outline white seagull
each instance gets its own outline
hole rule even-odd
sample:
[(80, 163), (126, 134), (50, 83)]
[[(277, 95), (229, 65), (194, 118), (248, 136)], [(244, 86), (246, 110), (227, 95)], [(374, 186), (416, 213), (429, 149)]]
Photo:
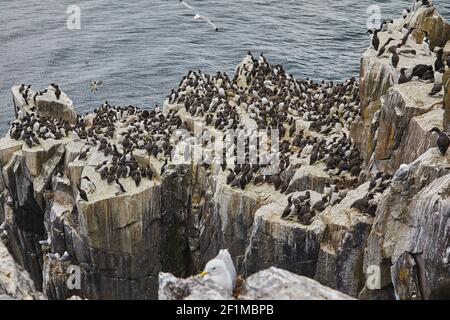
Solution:
[(194, 20), (202, 20), (207, 22), (215, 31), (219, 31), (219, 29), (208, 17), (201, 15), (190, 5), (184, 1), (182, 0), (180, 0), (180, 3), (184, 5), (185, 7), (189, 9), (195, 13)]
[(235, 288), (236, 282), (236, 271), (232, 260), (228, 250), (220, 250), (218, 255), (214, 259), (209, 261), (206, 265), (204, 271), (200, 275), (214, 282), (227, 291), (230, 296), (232, 295)]

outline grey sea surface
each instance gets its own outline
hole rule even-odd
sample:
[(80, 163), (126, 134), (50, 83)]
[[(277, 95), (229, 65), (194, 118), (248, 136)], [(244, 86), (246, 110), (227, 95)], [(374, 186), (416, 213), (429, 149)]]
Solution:
[[(359, 58), (370, 42), (367, 34), (368, 6), (379, 5), (382, 19), (399, 17), (405, 7), (412, 6), (413, 0), (382, 1), (354, 0), (331, 1), (267, 0), (185, 0), (204, 15), (209, 16), (220, 29), (217, 33), (206, 22), (193, 20), (194, 14), (177, 0), (145, 0), (117, 1), (96, 0), (70, 1), (38, 1), (32, 0), (12, 1), (0, 0), (0, 135), (6, 132), (8, 123), (14, 117), (10, 89), (15, 84), (32, 84), (32, 88), (41, 89), (53, 82), (58, 83), (74, 102), (78, 113), (90, 112), (106, 100), (113, 104), (138, 106), (144, 108), (153, 108), (156, 103), (160, 104), (188, 71), (200, 69), (205, 72), (214, 73), (220, 70), (232, 75), (235, 67), (250, 49), (257, 55), (262, 51), (270, 62), (282, 64), (288, 72), (299, 78), (341, 81), (359, 74)], [(80, 30), (67, 29), (68, 9), (72, 4), (80, 7)], [(435, 4), (446, 18), (450, 19), (450, 1), (436, 0)], [(104, 82), (97, 92), (89, 92), (89, 82), (98, 79)]]

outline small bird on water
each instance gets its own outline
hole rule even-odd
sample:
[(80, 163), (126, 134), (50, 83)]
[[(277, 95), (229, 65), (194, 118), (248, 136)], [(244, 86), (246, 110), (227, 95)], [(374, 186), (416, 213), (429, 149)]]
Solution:
[(102, 85), (103, 83), (103, 81), (99, 80), (94, 80), (90, 82), (90, 90), (91, 92), (96, 91), (98, 91), (98, 87)]

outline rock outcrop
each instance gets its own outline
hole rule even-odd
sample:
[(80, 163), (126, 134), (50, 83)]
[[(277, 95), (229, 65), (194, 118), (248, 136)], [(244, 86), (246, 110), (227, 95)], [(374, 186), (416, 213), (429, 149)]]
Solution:
[(409, 165), (410, 169), (408, 177), (406, 181), (393, 184), (389, 191), (384, 193), (379, 205), (373, 227), (368, 238), (364, 257), (366, 266), (375, 266), (381, 270), (381, 274), (385, 275), (381, 281), (381, 287), (389, 286), (392, 282), (397, 299), (426, 299), (430, 297), (430, 292), (438, 286), (440, 282), (448, 278), (450, 274), (449, 256), (450, 252), (450, 231), (449, 227), (450, 211), (450, 161), (448, 157), (441, 156), (436, 148), (429, 150)]
[[(425, 54), (422, 44), (424, 33), (418, 30), (428, 31), (432, 49), (439, 47), (443, 48), (450, 39), (450, 26), (435, 8), (421, 7), (404, 21), (403, 19), (395, 19), (392, 32), (379, 32), (380, 43), (384, 44), (388, 38), (393, 38), (392, 45), (400, 43), (403, 37), (401, 31), (404, 24), (416, 28), (405, 45), (399, 49), (400, 61), (397, 68), (393, 68), (389, 63), (390, 54), (386, 52), (378, 57), (377, 51), (372, 48), (367, 49), (361, 58), (360, 79), (360, 95), (362, 114), (362, 120), (351, 129), (352, 136), (361, 146), (363, 159), (369, 164), (372, 154), (377, 153), (374, 160), (389, 160), (392, 152), (396, 150), (399, 155), (405, 150), (397, 150), (401, 141), (407, 141), (402, 135), (409, 132), (416, 137), (415, 145), (419, 147), (407, 151), (409, 158), (402, 162), (412, 161), (429, 147), (423, 132), (413, 132), (418, 129), (417, 123), (410, 123), (411, 118), (442, 107), (442, 99), (427, 96), (433, 86), (417, 82), (398, 85), (398, 80), (401, 68), (407, 68), (406, 74), (410, 75), (413, 67), (419, 64), (434, 65), (435, 59), (434, 55), (429, 56)], [(396, 164), (401, 160), (394, 159), (388, 166), (396, 168)], [(425, 116), (421, 119), (424, 125), (429, 125)], [(410, 50), (415, 50), (416, 54), (411, 54)], [(443, 125), (441, 120), (439, 126)]]
[[(33, 91), (25, 99), (17, 86), (12, 89), (18, 119), (29, 113), (49, 120), (58, 109), (58, 130), (52, 133), (35, 129), (46, 137), (38, 143), (24, 140), (13, 128), (5, 138), (0, 139), (0, 231), (13, 258), (28, 271), (37, 288), (50, 299), (66, 299), (73, 296), (90, 299), (227, 299), (220, 288), (197, 277), (181, 280), (201, 270), (220, 249), (228, 247), (239, 273), (247, 278), (237, 299), (348, 299), (349, 296), (362, 299), (429, 299), (430, 293), (441, 281), (450, 277), (449, 260), (450, 165), (448, 156), (443, 156), (436, 149), (436, 137), (428, 131), (436, 125), (438, 128), (449, 123), (449, 81), (445, 81), (444, 102), (442, 97), (428, 97), (432, 84), (416, 81), (398, 85), (399, 67), (411, 68), (418, 64), (433, 65), (435, 56), (423, 56), (421, 35), (417, 30), (405, 46), (417, 54), (402, 52), (398, 69), (389, 65), (388, 54), (377, 57), (377, 51), (368, 48), (361, 60), (360, 89), (349, 80), (345, 92), (334, 92), (340, 99), (330, 118), (339, 120), (331, 126), (327, 120), (303, 110), (327, 95), (323, 92), (304, 98), (301, 87), (296, 107), (285, 107), (295, 126), (284, 123), (279, 127), (288, 132), (281, 135), (282, 142), (293, 145), (297, 135), (311, 142), (284, 152), (286, 168), (279, 176), (285, 186), (277, 187), (264, 176), (263, 183), (232, 186), (227, 182), (228, 171), (216, 162), (177, 161), (177, 157), (185, 158), (186, 148), (181, 138), (173, 135), (161, 144), (170, 146), (168, 154), (136, 147), (131, 156), (123, 145), (126, 134), (142, 134), (143, 128), (138, 124), (145, 119), (143, 111), (119, 116), (97, 131), (97, 113), (78, 117), (72, 102), (62, 91), (58, 100), (53, 88), (33, 99)], [(113, 178), (109, 183), (101, 178), (97, 166), (104, 161), (112, 162), (114, 157), (99, 150), (97, 135), (108, 138), (107, 142), (119, 148), (117, 153), (134, 158), (138, 168), (150, 168), (154, 176), (137, 183), (130, 177), (119, 179), (125, 192), (118, 190)], [(237, 68), (236, 82), (240, 90), (230, 87), (213, 93), (226, 99), (242, 129), (253, 129), (263, 124), (246, 103), (237, 104), (249, 86), (245, 66), (253, 61), (247, 56)], [(444, 46), (450, 38), (449, 26), (435, 10), (421, 8), (406, 21), (409, 25), (429, 31), (433, 46)], [(208, 119), (201, 112), (189, 113), (185, 103), (169, 103), (168, 99), (159, 117), (169, 118), (179, 125), (178, 119), (193, 140)], [(288, 195), (297, 200), (309, 191), (311, 207), (325, 197), (335, 197), (318, 209), (316, 215), (304, 222), (295, 215), (280, 217), (288, 202)], [(349, 135), (348, 155), (360, 144), (365, 166), (360, 168), (358, 155), (353, 174), (344, 159), (335, 165), (333, 159), (318, 156), (336, 147), (337, 140), (346, 142)], [(3, 293), (14, 298), (38, 298), (28, 279), (11, 282), (14, 286)], [(402, 163), (411, 164), (408, 179), (380, 188), (385, 174), (393, 174)], [(401, 39), (402, 20), (395, 20), (395, 31), (378, 33), (383, 44), (388, 37)], [(80, 268), (80, 288), (68, 288), (67, 281), (74, 267)], [(200, 148), (213, 155), (212, 138), (192, 144), (193, 152)], [(364, 212), (354, 204), (367, 198), (367, 203), (376, 207), (375, 213)], [(82, 199), (78, 188), (85, 188), (86, 178), (96, 187)], [(328, 149), (316, 153), (313, 160), (313, 146), (321, 143)], [(220, 132), (219, 125), (208, 125), (212, 137)], [(17, 282), (26, 283), (25, 289), (18, 289)], [(274, 83), (265, 84), (270, 92)], [(215, 104), (208, 95), (207, 103)]]
[(221, 287), (210, 281), (198, 277), (194, 277), (187, 279), (179, 279), (168, 273), (160, 273), (159, 278), (159, 292), (158, 296), (159, 300), (226, 300), (230, 299), (247, 300), (352, 300), (352, 298), (335, 290), (324, 286), (314, 280), (287, 271), (272, 267), (254, 274), (245, 280), (239, 289), (240, 293), (236, 298), (228, 296)]
[(31, 300), (40, 300), (44, 298), (42, 294), (35, 289), (34, 284), (27, 272), (20, 266), (16, 264), (13, 258), (9, 253), (6, 247), (0, 241), (0, 300), (4, 299)]

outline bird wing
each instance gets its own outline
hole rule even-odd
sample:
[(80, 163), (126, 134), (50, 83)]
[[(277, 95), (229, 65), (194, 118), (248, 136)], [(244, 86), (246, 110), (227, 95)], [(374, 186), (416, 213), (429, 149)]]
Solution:
[(197, 19), (195, 20), (200, 19), (201, 19), (205, 21), (209, 24), (215, 29), (217, 29), (217, 27), (208, 17), (197, 14), (196, 15)]
[(180, 3), (184, 5), (186, 7), (194, 12), (196, 12), (196, 11), (192, 6), (185, 2), (181, 0), (180, 1)]
[(223, 261), (232, 279), (233, 284), (233, 288), (235, 287), (236, 277), (236, 270), (230, 254), (228, 250), (227, 249), (223, 249), (221, 250), (220, 250), (218, 255), (217, 255), (216, 259)]

